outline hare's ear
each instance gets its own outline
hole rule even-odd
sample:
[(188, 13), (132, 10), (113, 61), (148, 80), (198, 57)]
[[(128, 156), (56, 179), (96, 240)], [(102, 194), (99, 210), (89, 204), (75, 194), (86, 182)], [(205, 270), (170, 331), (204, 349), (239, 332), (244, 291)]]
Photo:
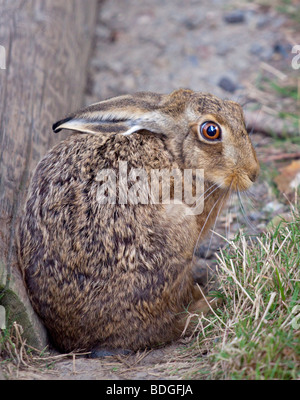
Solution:
[(129, 135), (137, 131), (145, 129), (154, 133), (164, 133), (166, 126), (171, 124), (171, 117), (160, 111), (159, 104), (163, 97), (163, 95), (152, 93), (137, 93), (134, 95), (127, 95), (114, 98), (94, 104), (73, 114), (66, 118), (57, 122), (53, 126), (53, 131), (58, 132), (62, 129), (66, 129), (73, 130), (84, 133), (96, 134), (107, 133), (113, 134), (118, 133), (125, 135)]

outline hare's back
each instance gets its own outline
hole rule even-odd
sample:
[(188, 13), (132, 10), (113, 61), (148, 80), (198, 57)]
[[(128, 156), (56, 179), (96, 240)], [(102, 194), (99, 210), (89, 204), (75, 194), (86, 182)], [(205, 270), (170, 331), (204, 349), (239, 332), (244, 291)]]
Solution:
[(91, 265), (102, 265), (102, 270), (113, 265), (127, 264), (138, 250), (142, 253), (148, 245), (148, 261), (150, 262), (152, 252), (157, 253), (157, 246), (165, 245), (165, 231), (160, 226), (161, 220), (160, 215), (161, 205), (136, 205), (101, 202), (101, 171), (111, 171), (116, 177), (119, 173), (120, 162), (127, 163), (128, 172), (133, 168), (156, 169), (169, 167), (171, 159), (160, 140), (146, 135), (133, 135), (129, 138), (119, 136), (103, 137), (81, 134), (71, 136), (53, 148), (40, 162), (33, 177), (25, 212), (21, 225), (20, 245), (24, 267), (35, 269), (44, 268), (48, 262), (50, 268), (47, 273), (56, 268), (62, 269), (76, 269), (80, 274), (91, 270)]

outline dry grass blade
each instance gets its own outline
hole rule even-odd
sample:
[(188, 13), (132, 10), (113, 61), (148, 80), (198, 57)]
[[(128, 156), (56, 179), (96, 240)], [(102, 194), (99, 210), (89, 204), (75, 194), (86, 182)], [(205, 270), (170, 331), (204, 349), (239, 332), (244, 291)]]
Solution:
[(228, 273), (228, 274), (235, 282), (240, 288), (251, 302), (254, 304), (254, 301), (247, 292), (246, 290), (238, 280), (235, 275), (234, 272), (231, 271), (224, 262), (223, 263), (221, 259), (218, 254), (217, 257), (219, 259), (221, 268), (223, 268), (224, 271)]
[(226, 325), (220, 318), (216, 313), (210, 303), (207, 299), (200, 286), (197, 283), (197, 286), (199, 290), (200, 291), (203, 298), (207, 304), (209, 308), (214, 315), (221, 323), (222, 324), (226, 327)]
[(268, 304), (262, 317), (253, 335), (252, 340), (255, 340), (255, 337), (261, 326), (261, 325), (264, 321), (267, 314), (268, 313), (271, 306), (272, 305), (277, 294), (278, 293), (275, 292), (271, 293), (270, 299)]

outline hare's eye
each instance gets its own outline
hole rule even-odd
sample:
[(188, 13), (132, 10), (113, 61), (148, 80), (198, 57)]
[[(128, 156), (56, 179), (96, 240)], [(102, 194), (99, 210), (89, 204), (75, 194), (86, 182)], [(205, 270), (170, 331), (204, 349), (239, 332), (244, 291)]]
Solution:
[(220, 139), (221, 135), (221, 129), (219, 125), (213, 122), (207, 121), (209, 122), (205, 122), (201, 125), (200, 130), (201, 135), (206, 139), (213, 140)]

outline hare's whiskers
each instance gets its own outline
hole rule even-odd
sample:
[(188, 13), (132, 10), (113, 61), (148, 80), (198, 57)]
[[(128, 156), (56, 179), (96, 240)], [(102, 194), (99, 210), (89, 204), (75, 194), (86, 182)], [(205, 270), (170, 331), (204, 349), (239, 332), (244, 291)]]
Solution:
[(257, 198), (253, 192), (252, 193), (251, 189), (249, 189), (245, 191), (240, 194), (245, 197), (245, 198), (250, 200), (250, 203), (253, 208), (252, 204), (252, 200), (253, 201), (255, 202)]
[(204, 201), (206, 201), (210, 196), (212, 194), (218, 189), (221, 188), (221, 185), (216, 185), (218, 186), (213, 189), (215, 190), (212, 190), (205, 198), (204, 196)]
[(244, 99), (243, 98), (243, 96), (241, 93), (231, 99), (233, 101), (240, 104), (240, 100)]
[(237, 190), (237, 193), (240, 205), (241, 210), (246, 223), (254, 233), (257, 233), (257, 230), (250, 220), (246, 214), (245, 209), (243, 204), (241, 195), (239, 190)]
[[(229, 203), (228, 207), (226, 211), (225, 231), (225, 237), (228, 239), (230, 239), (230, 227), (232, 216), (231, 217), (232, 211), (232, 210), (234, 194), (232, 190), (230, 190), (229, 195), (230, 195), (229, 199)], [(229, 215), (229, 219), (228, 217)]]
[(219, 197), (214, 204), (211, 209), (205, 220), (205, 221), (199, 234), (198, 237), (196, 244), (194, 247), (192, 258), (191, 265), (193, 265), (193, 262), (195, 257), (196, 251), (198, 247), (200, 238), (208, 220), (213, 210), (219, 201), (222, 197)]
[(235, 199), (234, 203), (234, 207), (236, 218), (238, 228), (238, 232), (242, 227), (242, 225), (238, 215), (238, 211), (237, 202), (236, 200), (238, 199)]
[[(228, 240), (228, 230), (227, 226), (230, 221), (230, 205), (229, 205), (226, 210), (225, 225), (225, 236)], [(231, 195), (230, 193), (230, 197), (229, 201), (231, 201)]]
[[(192, 205), (193, 207), (203, 196), (204, 198), (204, 202), (206, 199), (207, 201), (207, 199), (213, 192), (219, 188), (220, 188), (221, 185), (219, 185), (215, 183), (216, 184), (212, 184), (207, 190), (206, 188), (206, 191), (199, 196)], [(211, 189), (214, 188), (206, 197), (204, 197), (206, 193)]]
[(230, 186), (227, 191), (223, 194), (222, 199), (222, 200), (218, 209), (217, 215), (214, 223), (213, 228), (211, 231), (211, 234), (209, 244), (206, 253), (205, 258), (207, 257), (211, 244), (213, 235), (215, 230), (216, 224), (219, 217), (219, 215), (223, 205), (226, 198), (226, 196), (230, 190), (231, 186)]

